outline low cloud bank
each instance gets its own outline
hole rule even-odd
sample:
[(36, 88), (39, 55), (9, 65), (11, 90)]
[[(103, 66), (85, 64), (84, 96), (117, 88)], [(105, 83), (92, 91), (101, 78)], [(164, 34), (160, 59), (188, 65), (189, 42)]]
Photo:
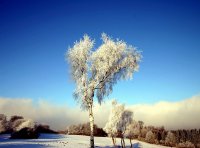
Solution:
[(136, 119), (144, 121), (145, 124), (148, 125), (160, 126), (162, 125), (167, 129), (183, 129), (200, 128), (200, 117), (199, 119), (200, 111), (200, 96), (194, 96), (194, 97), (180, 101), (176, 102), (168, 102), (164, 101), (156, 103), (151, 105), (147, 104), (143, 104), (133, 105), (129, 106), (128, 108), (134, 111), (134, 114)]
[[(85, 123), (89, 121), (88, 112), (80, 109), (79, 106), (73, 108), (66, 106), (58, 105), (54, 105), (53, 103), (45, 101), (46, 100), (40, 100), (36, 102), (31, 99), (22, 98), (6, 98), (0, 97), (0, 114), (4, 114), (8, 117), (9, 117), (13, 115), (19, 115), (24, 117), (25, 118), (30, 118), (37, 122), (37, 123), (41, 123), (50, 125), (51, 128), (57, 130), (61, 130), (66, 129), (67, 126), (73, 124)], [(100, 126), (104, 126), (106, 121), (107, 121), (109, 112), (110, 110), (110, 104), (108, 103), (102, 106), (98, 105), (95, 105), (94, 109), (95, 119), (95, 123), (96, 123)]]
[[(168, 129), (193, 128), (200, 128), (200, 117), (199, 119), (200, 111), (200, 96), (194, 96), (194, 97), (180, 101), (176, 102), (168, 102), (164, 101), (153, 104), (146, 104), (126, 105), (126, 107), (134, 112), (134, 117), (136, 120), (140, 120), (144, 121), (145, 125), (164, 126)], [(49, 124), (53, 129), (57, 130), (65, 129), (68, 125), (81, 123), (88, 122), (88, 111), (82, 111), (78, 106), (73, 108), (66, 106), (57, 106), (43, 100), (39, 100), (38, 102), (35, 102), (31, 99), (22, 99), (4, 98), (0, 97), (0, 113), (9, 116), (16, 115), (20, 115), (26, 118), (30, 118), (34, 120), (39, 123)], [(111, 100), (108, 100), (100, 106), (100, 105), (95, 104), (94, 107), (95, 123), (102, 128), (105, 124), (107, 122), (111, 107)]]

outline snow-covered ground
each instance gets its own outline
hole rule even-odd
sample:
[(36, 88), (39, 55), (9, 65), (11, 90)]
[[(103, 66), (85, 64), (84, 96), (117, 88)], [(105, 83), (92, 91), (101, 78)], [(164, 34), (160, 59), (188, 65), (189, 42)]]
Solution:
[[(52, 147), (56, 147), (79, 148), (88, 148), (89, 146), (89, 136), (70, 135), (52, 134), (41, 134), (39, 138), (40, 139), (27, 139), (29, 140), (23, 139), (9, 139), (9, 135), (0, 135), (0, 147), (3, 148), (27, 148), (37, 148)], [(105, 137), (95, 137), (95, 147), (110, 148), (112, 147), (112, 143), (111, 138)], [(134, 148), (157, 148), (162, 147), (164, 148), (164, 146), (149, 144), (144, 142), (136, 141), (138, 140), (133, 140), (132, 142), (134, 146)], [(125, 142), (127, 147), (130, 147), (130, 144), (128, 139), (126, 139)], [(117, 139), (117, 145), (120, 145), (120, 139)]]

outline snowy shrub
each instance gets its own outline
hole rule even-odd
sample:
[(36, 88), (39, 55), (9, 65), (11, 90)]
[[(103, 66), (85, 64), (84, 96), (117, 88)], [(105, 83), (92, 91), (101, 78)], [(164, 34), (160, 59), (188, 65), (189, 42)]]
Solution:
[(127, 126), (126, 130), (124, 136), (125, 134), (125, 137), (133, 139), (134, 138), (138, 138), (138, 137), (140, 133), (139, 125), (137, 121), (133, 121), (132, 123)]
[(86, 124), (72, 125), (68, 127), (68, 134), (71, 135), (90, 135), (90, 127), (88, 123)]
[(15, 128), (21, 124), (21, 123), (25, 121), (23, 117), (21, 116), (13, 115), (15, 116), (11, 116), (11, 117), (8, 124), (10, 130), (13, 131), (17, 129)]
[(71, 125), (67, 128), (68, 134), (80, 133), (79, 132), (79, 130), (77, 125)]
[(18, 130), (17, 129), (20, 125), (21, 124), (27, 120), (24, 119), (18, 119), (13, 122), (11, 124), (10, 128), (14, 131)]
[(154, 143), (155, 141), (155, 135), (152, 131), (148, 131), (145, 138), (145, 141), (149, 143)]
[(24, 119), (23, 117), (19, 116), (12, 116), (10, 120), (10, 124), (9, 122), (11, 132), (12, 132), (10, 139), (34, 139), (39, 137), (39, 134), (36, 127), (35, 122), (34, 124), (33, 120), (29, 119)]
[[(180, 143), (175, 147), (182, 148), (195, 148), (195, 145), (192, 143), (188, 141), (182, 143)], [(197, 145), (197, 147), (198, 147), (198, 146)]]
[(175, 146), (176, 142), (176, 138), (174, 134), (172, 132), (168, 132), (166, 137), (165, 140), (165, 144), (169, 146)]
[(35, 126), (35, 122), (34, 124), (33, 120), (29, 119), (24, 119), (23, 117), (19, 116), (14, 116), (12, 117), (11, 117), (10, 121), (9, 125), (10, 123), (10, 129), (13, 131), (18, 131), (24, 128), (29, 128), (33, 129)]
[(29, 119), (27, 121), (26, 119), (23, 123), (22, 121), (21, 124), (20, 124), (16, 127), (16, 131), (18, 131), (24, 128), (28, 128), (33, 129), (35, 126), (35, 122), (34, 124), (33, 120)]

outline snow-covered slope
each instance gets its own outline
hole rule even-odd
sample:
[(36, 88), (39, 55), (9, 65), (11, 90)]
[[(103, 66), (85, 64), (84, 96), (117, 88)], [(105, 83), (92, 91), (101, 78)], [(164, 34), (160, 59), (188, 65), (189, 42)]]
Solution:
[[(89, 136), (69, 135), (46, 134), (41, 134), (39, 138), (40, 139), (27, 139), (29, 140), (21, 139), (18, 140), (14, 139), (8, 139), (9, 137), (9, 135), (0, 135), (0, 147), (3, 148), (27, 148), (35, 148), (54, 147), (58, 147), (63, 148), (61, 147), (72, 148), (88, 148), (89, 146)], [(110, 148), (112, 147), (112, 143), (111, 138), (105, 137), (95, 137), (95, 147)], [(154, 148), (165, 147), (163, 146), (155, 145), (142, 142), (135, 140), (132, 141), (134, 148)], [(130, 144), (128, 139), (126, 139), (125, 142), (127, 147), (130, 147)], [(120, 139), (117, 139), (117, 145), (120, 145)]]

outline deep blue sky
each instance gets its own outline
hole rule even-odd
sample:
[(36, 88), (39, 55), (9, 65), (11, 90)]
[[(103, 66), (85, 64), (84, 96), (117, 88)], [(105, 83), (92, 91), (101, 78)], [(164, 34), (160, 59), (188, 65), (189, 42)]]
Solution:
[(120, 0), (78, 1), (74, 0), (68, 1), (46, 0), (0, 0), (0, 97), (43, 99), (59, 104), (64, 103), (75, 105), (72, 95), (74, 85), (69, 76), (69, 67), (65, 61), (64, 56), (68, 46), (72, 46), (74, 41), (78, 40), (86, 33), (96, 40), (96, 47), (101, 43), (100, 38), (101, 33), (104, 32), (113, 37), (122, 39), (143, 51), (143, 57), (139, 72), (135, 74), (132, 81), (119, 82), (114, 88), (113, 92), (109, 98), (117, 98), (121, 102), (134, 104), (135, 103), (153, 103), (162, 100), (171, 101), (175, 101), (184, 99), (200, 93), (200, 1), (198, 0), (169, 0), (165, 1), (161, 0), (129, 0)]

